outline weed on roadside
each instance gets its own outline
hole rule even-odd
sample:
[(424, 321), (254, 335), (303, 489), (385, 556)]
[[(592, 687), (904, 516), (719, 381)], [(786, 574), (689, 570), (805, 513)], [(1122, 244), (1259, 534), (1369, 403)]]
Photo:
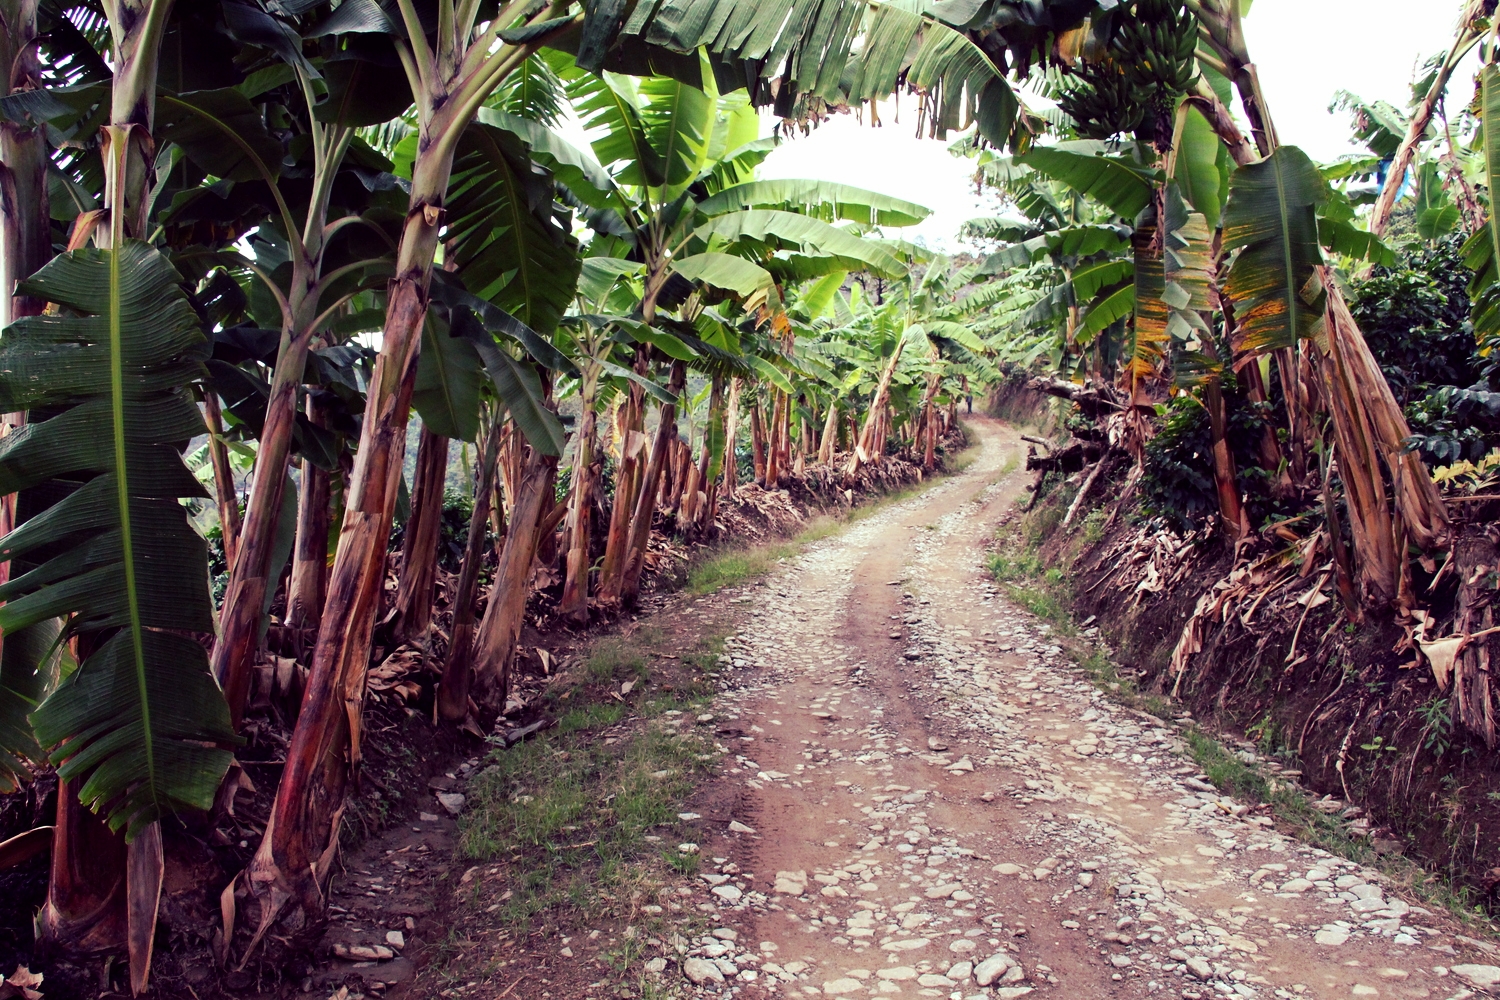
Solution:
[(1495, 930), (1473, 890), (1446, 876), (1426, 870), (1400, 854), (1380, 853), (1368, 839), (1352, 836), (1339, 817), (1314, 809), (1306, 793), (1298, 786), (1238, 757), (1207, 733), (1194, 726), (1182, 733), (1188, 754), (1215, 787), (1238, 798), (1269, 807), (1268, 811), (1282, 830), (1315, 847), (1382, 872), (1405, 891), (1424, 902), (1447, 910), (1472, 929)]

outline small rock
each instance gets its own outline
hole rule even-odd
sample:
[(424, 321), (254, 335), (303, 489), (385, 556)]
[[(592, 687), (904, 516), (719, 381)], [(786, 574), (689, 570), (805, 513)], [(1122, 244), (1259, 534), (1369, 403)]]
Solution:
[(1500, 967), (1489, 965), (1467, 964), (1461, 964), (1450, 967), (1451, 973), (1463, 979), (1472, 985), (1481, 988), (1485, 988), (1500, 985)]
[(398, 951), (404, 949), (405, 945), (405, 938), (403, 932), (399, 930), (391, 930), (386, 933), (385, 938), (387, 944)]
[(718, 983), (724, 983), (724, 974), (717, 965), (710, 961), (700, 958), (689, 958), (683, 963), (682, 970), (685, 977), (696, 985), (702, 985), (709, 982)]
[(933, 887), (926, 889), (924, 895), (929, 899), (935, 900), (948, 898), (961, 888), (960, 884), (953, 883)]
[(737, 821), (730, 821), (728, 828), (729, 832), (733, 833), (748, 834), (752, 834), (756, 833), (756, 829)]
[(1115, 954), (1110, 957), (1111, 964), (1118, 968), (1125, 968), (1133, 965), (1133, 961), (1129, 956), (1122, 954)]
[(825, 982), (823, 986), (823, 992), (828, 995), (838, 995), (865, 991), (862, 983), (856, 979), (846, 977)]
[(743, 898), (743, 892), (737, 886), (727, 884), (714, 887), (711, 891), (713, 894), (730, 903), (737, 903)]
[(1295, 893), (1303, 893), (1314, 888), (1313, 883), (1303, 878), (1295, 878), (1283, 884), (1280, 888), (1280, 892)]
[(942, 752), (946, 751), (950, 748), (947, 743), (937, 737), (929, 737), (927, 741), (928, 748), (935, 752)]
[(949, 968), (946, 974), (948, 978), (957, 982), (961, 982), (969, 978), (973, 970), (973, 964), (967, 960), (956, 964)]
[(463, 810), (467, 801), (463, 794), (450, 792), (438, 792), (436, 796), (437, 802), (452, 816), (458, 816)]
[(382, 961), (394, 958), (395, 954), (392, 949), (381, 945), (370, 945), (337, 943), (332, 946), (332, 953), (337, 957), (350, 960), (361, 961)]
[(643, 970), (649, 974), (661, 974), (667, 969), (667, 962), (665, 958), (657, 957), (646, 962)]
[(882, 980), (897, 981), (907, 981), (915, 979), (918, 974), (915, 969), (909, 966), (900, 966), (876, 971), (875, 975)]
[(1213, 978), (1213, 970), (1209, 962), (1200, 957), (1189, 957), (1184, 964), (1192, 975), (1202, 981), (1207, 981)]
[(996, 994), (997, 1000), (1016, 1000), (1021, 997), (1028, 995), (1034, 991), (1032, 987), (1004, 987), (997, 989)]
[(978, 965), (974, 970), (974, 979), (979, 986), (986, 987), (992, 985), (1004, 975), (1006, 971), (1018, 963), (1007, 953), (1001, 952), (995, 954)]
[(1003, 863), (993, 866), (992, 870), (1001, 875), (1014, 875), (1019, 874), (1022, 870), (1020, 866), (1012, 863)]
[(1331, 925), (1318, 931), (1314, 938), (1316, 944), (1331, 946), (1341, 946), (1349, 940), (1349, 931), (1343, 928)]

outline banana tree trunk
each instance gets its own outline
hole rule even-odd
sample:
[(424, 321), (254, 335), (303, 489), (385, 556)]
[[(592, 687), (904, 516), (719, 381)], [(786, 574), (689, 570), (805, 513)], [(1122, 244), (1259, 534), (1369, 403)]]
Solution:
[(388, 294), (380, 352), (369, 386), (360, 439), (347, 491), (345, 514), (307, 687), (266, 832), (250, 868), (247, 881), (261, 899), (261, 922), (252, 949), (289, 901), (295, 900), (305, 919), (304, 933), (317, 934), (326, 919), (324, 890), (329, 872), (324, 855), (335, 844), (349, 769), (359, 767), (363, 699), (372, 628), (381, 593), (384, 557), (401, 470), (418, 347), (452, 159), (452, 145), (439, 142), (423, 148), (415, 161), (408, 210)]
[(453, 723), (462, 722), (468, 715), (475, 640), (475, 602), (478, 580), (485, 556), (485, 546), (502, 423), (498, 421), (485, 436), (474, 494), (474, 503), (463, 561), (452, 605), (453, 617), (449, 647), (437, 696), (439, 717)]
[(764, 477), (766, 490), (775, 489), (779, 486), (782, 475), (782, 467), (780, 461), (780, 432), (782, 420), (783, 394), (778, 390), (772, 389), (772, 405), (766, 430), (764, 448), (766, 455)]
[[(672, 403), (662, 403), (659, 413), (659, 424), (632, 519), (620, 594), (622, 603), (633, 607), (638, 596), (644, 562), (655, 512), (655, 500), (659, 478), (669, 444), (677, 437), (676, 406)], [(684, 389), (686, 376), (685, 362), (678, 360), (673, 363), (667, 390), (674, 396), (680, 396)]]
[[(31, 276), (53, 257), (47, 177), (50, 156), (44, 128), (26, 128), (17, 123), (0, 121), (0, 330), (20, 317), (40, 315), (47, 303), (32, 297), (12, 294), (18, 282)], [(7, 68), (9, 78), (0, 83), (0, 92), (33, 88), (40, 85), (40, 66), (36, 44), (38, 6), (35, 0), (8, 0), (0, 4), (4, 25), (0, 35), (0, 65)], [(0, 499), (0, 538), (15, 528), (16, 496), (10, 495)], [(0, 438), (25, 425), (25, 413), (0, 414)], [(9, 579), (9, 563), (0, 563), (0, 584)]]
[(845, 470), (844, 485), (846, 489), (852, 487), (862, 466), (878, 456), (876, 452), (877, 436), (881, 455), (884, 450), (884, 433), (880, 426), (885, 408), (889, 387), (902, 354), (903, 342), (899, 342), (883, 370), (870, 404), (869, 411), (863, 428), (854, 444), (853, 451)]
[(1233, 458), (1227, 438), (1227, 415), (1220, 382), (1215, 378), (1209, 380), (1204, 387), (1205, 404), (1209, 415), (1216, 490), (1222, 524), (1227, 533), (1236, 541), (1248, 534), (1249, 526), (1241, 501)]
[(819, 464), (827, 465), (832, 462), (837, 442), (838, 430), (839, 407), (836, 400), (830, 400), (826, 417), (817, 458)]
[(238, 500), (233, 479), (233, 472), (225, 440), (220, 401), (212, 389), (204, 389), (203, 398), (205, 423), (209, 432), (208, 448), (214, 477), (216, 505), (219, 517), (222, 543), (227, 564), (232, 567), (236, 561), (242, 529)]
[(398, 622), (395, 634), (400, 641), (423, 635), (430, 625), (436, 578), (449, 445), (448, 438), (433, 433), (424, 425), (420, 433), (415, 482), (403, 548), (403, 562), (396, 600)]
[(923, 468), (925, 472), (932, 472), (935, 468), (936, 425), (935, 398), (940, 379), (934, 373), (929, 379), (924, 395), (921, 413), (922, 417), (921, 438), (924, 443)]
[[(325, 597), (328, 568), (328, 539), (331, 514), (332, 475), (304, 457), (302, 461), (302, 473), (297, 526), (288, 596), (287, 624), (300, 628), (315, 628), (319, 626)], [(323, 407), (310, 395), (307, 404), (307, 415), (313, 426), (326, 427), (327, 419)]]
[(567, 525), (569, 545), (565, 558), (565, 580), (560, 606), (561, 613), (577, 622), (586, 623), (588, 619), (590, 552), (594, 485), (599, 471), (595, 459), (596, 416), (593, 410), (592, 391), (582, 395), (582, 415), (577, 436), (577, 451), (573, 472), (573, 487)]
[(767, 485), (766, 472), (766, 454), (762, 407), (758, 400), (752, 404), (750, 416), (751, 422), (751, 438), (753, 471), (754, 481), (763, 487)]
[(627, 552), (631, 515), (640, 478), (640, 458), (646, 440), (642, 432), (644, 396), (639, 387), (633, 385), (620, 424), (620, 459), (616, 473), (616, 481), (604, 556), (601, 567), (598, 600), (604, 606), (618, 605), (623, 571)]
[(739, 414), (741, 387), (741, 379), (732, 377), (729, 387), (728, 400), (726, 406), (726, 424), (722, 475), (724, 496), (732, 498), (735, 494), (738, 475), (736, 441), (739, 430)]
[(39, 940), (73, 954), (89, 954), (118, 949), (126, 938), (126, 847), (123, 837), (110, 831), (104, 819), (83, 806), (73, 781), (58, 779), (57, 803), (47, 901), (35, 918)]
[(529, 448), (530, 453), (524, 465), (506, 539), (477, 639), (475, 653), (476, 677), (480, 703), (494, 712), (503, 714), (511, 685), (511, 675), (516, 647), (530, 590), (529, 585), (542, 518), (552, 507), (553, 479), (558, 459)]
[[(1408, 582), (1405, 535), (1427, 550), (1445, 547), (1449, 539), (1449, 517), (1444, 503), (1418, 453), (1404, 450), (1403, 442), (1410, 436), (1409, 426), (1344, 299), (1332, 270), (1320, 265), (1315, 276), (1327, 292), (1326, 325), (1328, 336), (1327, 355), (1315, 365), (1334, 421), (1336, 455), (1349, 507), (1351, 531), (1367, 603), (1377, 604), (1400, 599)], [(1237, 10), (1227, 10), (1222, 19), (1212, 25), (1215, 46), (1235, 70), (1234, 78), (1263, 156), (1277, 148), (1275, 138), (1253, 70), (1244, 51)], [(1298, 432), (1310, 416), (1309, 398), (1320, 386), (1302, 373), (1313, 368), (1310, 356), (1294, 363), (1291, 348), (1276, 354), (1289, 413), (1294, 473), (1300, 478), (1299, 462), (1305, 461)], [(1239, 162), (1246, 162), (1245, 144), (1231, 116), (1214, 114), (1209, 120)], [(1383, 457), (1394, 486), (1396, 517), (1392, 516), (1378, 458)]]

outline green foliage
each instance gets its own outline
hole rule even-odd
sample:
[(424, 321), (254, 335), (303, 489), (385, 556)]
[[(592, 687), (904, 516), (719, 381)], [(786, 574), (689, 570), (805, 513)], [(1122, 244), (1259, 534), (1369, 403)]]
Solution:
[(1494, 361), (1484, 358), (1474, 336), (1464, 270), (1462, 237), (1452, 236), (1429, 245), (1416, 244), (1406, 247), (1395, 267), (1377, 267), (1366, 280), (1355, 286), (1351, 309), (1407, 417), (1413, 434), (1411, 441), (1430, 465), (1439, 466), (1465, 459), (1476, 460), (1500, 443), (1500, 380)]
[[(0, 350), (0, 402), (6, 411), (32, 410), (32, 421), (0, 445), (0, 493), (20, 492), (19, 527), (3, 539), (13, 576), (0, 590), (0, 626), (9, 638), (28, 629), (51, 629), (58, 641), (78, 635), (87, 657), (30, 716), (37, 744), (48, 749), (59, 774), (77, 783), (80, 798), (133, 839), (146, 825), (179, 810), (209, 808), (232, 755), (221, 746), (235, 742), (224, 697), (210, 675), (205, 649), (183, 633), (212, 631), (206, 545), (191, 527), (179, 499), (204, 495), (181, 459), (181, 445), (204, 427), (185, 385), (201, 371), (205, 340), (177, 273), (159, 250), (131, 240), (116, 250), (84, 249), (55, 258), (22, 286), (22, 291), (64, 307), (57, 315), (22, 318), (6, 329)], [(17, 643), (38, 658), (30, 666), (42, 671), (55, 651), (47, 642)], [(50, 624), (60, 617), (69, 622), (61, 633)]]

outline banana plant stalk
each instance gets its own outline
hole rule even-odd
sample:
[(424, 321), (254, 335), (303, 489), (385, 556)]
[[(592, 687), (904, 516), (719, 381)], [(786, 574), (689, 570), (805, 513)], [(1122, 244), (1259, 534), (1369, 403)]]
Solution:
[(843, 482), (846, 489), (852, 487), (862, 466), (884, 452), (885, 433), (881, 426), (890, 386), (908, 339), (902, 335), (882, 372), (864, 424), (846, 468)]
[(449, 444), (447, 439), (424, 426), (420, 434), (415, 482), (403, 548), (403, 562), (396, 600), (397, 620), (396, 636), (399, 641), (423, 635), (430, 624), (435, 585)]
[[(1330, 267), (1318, 265), (1313, 276), (1327, 293), (1325, 322), (1328, 333), (1327, 357), (1315, 360), (1321, 385), (1307, 387), (1309, 395), (1321, 388), (1334, 419), (1335, 441), (1354, 537), (1354, 551), (1365, 586), (1364, 600), (1372, 606), (1393, 602), (1401, 605), (1409, 596), (1405, 537), (1426, 551), (1446, 547), (1450, 536), (1448, 511), (1419, 454), (1404, 447), (1410, 428), (1344, 299)], [(1245, 46), (1238, 4), (1228, 0), (1189, 0), (1206, 41), (1229, 68), (1262, 157), (1269, 157), (1278, 147), (1274, 129)], [(1208, 119), (1240, 167), (1251, 162), (1245, 141), (1229, 115), (1211, 114)], [(1292, 349), (1282, 349), (1277, 356), (1288, 399), (1300, 398), (1303, 386), (1296, 383), (1315, 366), (1294, 361)], [(1381, 470), (1382, 459), (1391, 478), (1397, 518), (1393, 518)]]
[[(298, 499), (298, 517), (288, 592), (287, 623), (294, 627), (315, 629), (319, 626), (326, 589), (328, 537), (331, 513), (332, 475), (305, 458), (302, 462), (302, 476)], [(305, 404), (309, 421), (314, 427), (327, 428), (328, 418), (324, 406), (311, 394)]]
[(596, 415), (594, 406), (601, 369), (599, 365), (585, 362), (579, 393), (581, 416), (577, 435), (572, 487), (567, 524), (568, 549), (565, 556), (565, 580), (560, 606), (561, 613), (578, 622), (586, 623), (588, 619), (590, 552), (593, 497), (594, 484), (599, 470), (596, 461)]
[[(540, 8), (515, 0), (482, 25), (479, 0), (441, 1), (434, 50), (413, 0), (397, 0), (406, 36), (396, 44), (418, 110), (418, 152), (413, 165), (408, 208), (389, 285), (380, 351), (370, 383), (341, 531), (307, 688), (266, 832), (247, 873), (247, 883), (261, 904), (260, 922), (245, 959), (292, 900), (304, 916), (303, 933), (315, 937), (326, 923), (326, 886), (349, 770), (359, 765), (363, 698), (373, 624), (380, 597), (384, 554), (400, 475), (419, 344), (453, 159), (460, 137), (488, 95), (537, 48), (574, 24), (571, 19), (550, 20), (562, 11), (558, 4)], [(501, 33), (518, 30), (514, 44)], [(513, 534), (522, 519), (512, 518)]]
[[(631, 520), (620, 597), (624, 604), (633, 605), (638, 597), (649, 535), (656, 510), (660, 475), (668, 454), (668, 445), (677, 437), (676, 406), (672, 403), (663, 403), (659, 410), (657, 431), (641, 487), (636, 495), (634, 513)], [(686, 363), (680, 360), (673, 362), (667, 392), (679, 397), (685, 388)]]
[(1410, 121), (1407, 132), (1389, 166), (1386, 180), (1373, 208), (1369, 223), (1369, 231), (1376, 236), (1383, 235), (1389, 223), (1391, 213), (1417, 150), (1445, 93), (1452, 76), (1463, 59), (1483, 37), (1487, 24), (1485, 0), (1470, 0), (1463, 13), (1456, 37)]
[(479, 701), (492, 711), (503, 714), (510, 691), (511, 671), (529, 590), (527, 583), (530, 576), (544, 517), (552, 506), (553, 486), (558, 458), (528, 447), (508, 531), (476, 642), (475, 656)]
[(502, 421), (496, 421), (485, 436), (481, 452), (467, 542), (459, 577), (452, 604), (453, 617), (449, 649), (444, 665), (442, 680), (437, 692), (438, 714), (444, 721), (458, 723), (468, 717), (475, 636), (475, 618), (474, 607), (479, 574), (482, 567), (497, 463)]
[(227, 697), (236, 728), (241, 722), (250, 686), (252, 662), (264, 612), (275, 545), (276, 527), (288, 478), (288, 464), (296, 423), (298, 397), (312, 338), (343, 301), (322, 309), (322, 293), (330, 283), (365, 265), (362, 261), (323, 274), (322, 261), (327, 240), (345, 220), (328, 225), (327, 216), (334, 183), (354, 132), (342, 123), (321, 123), (313, 112), (315, 100), (311, 82), (300, 67), (295, 68), (307, 99), (315, 172), (304, 226), (298, 230), (265, 164), (251, 156), (277, 200), (290, 245), (291, 281), (286, 294), (267, 281), (281, 309), (282, 319), (277, 357), (241, 532), (229, 576), (221, 617), (221, 632), (213, 652), (213, 666)]

